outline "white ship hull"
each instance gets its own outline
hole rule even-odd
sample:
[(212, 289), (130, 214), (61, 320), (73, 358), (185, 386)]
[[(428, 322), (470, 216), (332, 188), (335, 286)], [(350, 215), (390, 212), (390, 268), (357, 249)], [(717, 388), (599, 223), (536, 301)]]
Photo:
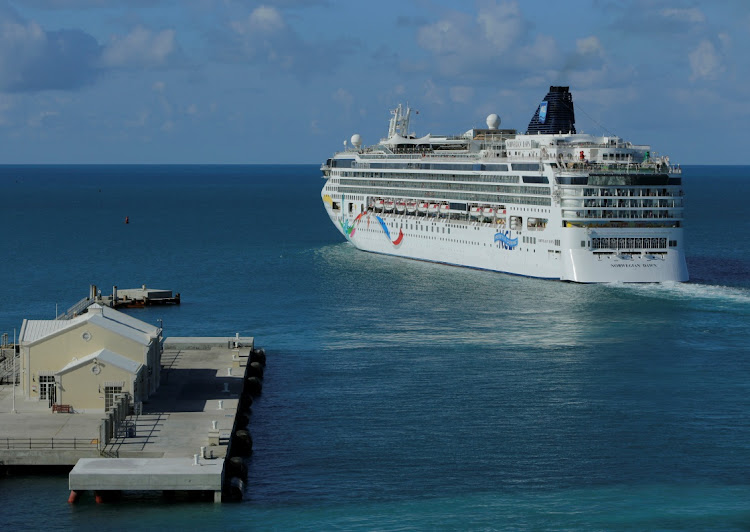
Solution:
[[(413, 259), (493, 271), (530, 277), (587, 283), (688, 281), (688, 274), (682, 249), (668, 249), (652, 252), (595, 252), (586, 248), (580, 248), (581, 242), (592, 239), (589, 231), (581, 228), (561, 228), (556, 233), (549, 227), (542, 232), (516, 231), (501, 229), (495, 224), (441, 219), (418, 216), (404, 216), (387, 213), (365, 213), (361, 216), (344, 217), (328, 208), (327, 211), (332, 221), (346, 239), (360, 250)], [(682, 229), (659, 229), (652, 233), (671, 240), (682, 239)], [(554, 245), (556, 240), (561, 241), (559, 246)], [(500, 233), (506, 238), (497, 238)]]

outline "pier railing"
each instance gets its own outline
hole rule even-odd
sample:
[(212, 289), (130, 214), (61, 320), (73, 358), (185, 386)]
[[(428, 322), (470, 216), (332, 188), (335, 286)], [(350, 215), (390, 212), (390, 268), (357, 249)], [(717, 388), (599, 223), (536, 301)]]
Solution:
[(81, 313), (85, 309), (95, 302), (94, 300), (88, 297), (82, 299), (71, 307), (64, 313), (57, 316), (55, 320), (68, 320)]
[(0, 438), (0, 449), (12, 450), (21, 450), (25, 449), (32, 450), (77, 450), (98, 449), (98, 440), (90, 438)]
[(17, 384), (19, 382), (18, 378), (20, 369), (20, 363), (17, 361), (14, 365), (13, 353), (8, 353), (4, 348), (0, 354), (0, 384), (13, 383), (14, 379)]

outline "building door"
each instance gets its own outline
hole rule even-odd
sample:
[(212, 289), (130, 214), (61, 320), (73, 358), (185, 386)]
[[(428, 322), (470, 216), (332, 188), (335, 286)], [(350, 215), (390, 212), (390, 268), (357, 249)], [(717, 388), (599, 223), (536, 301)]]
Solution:
[(109, 411), (113, 405), (115, 396), (122, 393), (122, 386), (105, 386), (105, 412)]
[(56, 401), (56, 396), (55, 377), (52, 375), (39, 375), (40, 391), (40, 400), (45, 400), (48, 402), (48, 406), (51, 408)]

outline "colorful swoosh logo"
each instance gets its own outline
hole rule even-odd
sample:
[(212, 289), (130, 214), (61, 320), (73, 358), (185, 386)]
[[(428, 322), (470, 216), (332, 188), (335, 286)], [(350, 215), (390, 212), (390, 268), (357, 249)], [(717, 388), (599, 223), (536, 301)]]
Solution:
[[(353, 237), (356, 231), (356, 227), (366, 213), (366, 211), (360, 214), (350, 222), (346, 219), (341, 219), (340, 224), (344, 233), (347, 238)], [(399, 234), (394, 241), (385, 221), (379, 216), (375, 215), (375, 217), (379, 223), (385, 235), (394, 246), (400, 245), (404, 237), (403, 229), (399, 229)], [(368, 227), (370, 219), (368, 216)]]
[(356, 226), (366, 212), (362, 212), (350, 223), (348, 220), (344, 219), (340, 222), (343, 230), (346, 236), (350, 238), (355, 234)]
[(518, 245), (518, 237), (511, 239), (509, 230), (504, 232), (499, 232), (494, 235), (494, 242), (501, 242), (504, 249), (512, 250), (514, 248)]
[(392, 238), (389, 230), (384, 220), (380, 217), (376, 215), (375, 217), (379, 222), (386, 236), (391, 242), (394, 246), (398, 246), (402, 242), (404, 235), (402, 229), (399, 229), (399, 233), (398, 237), (394, 240)]

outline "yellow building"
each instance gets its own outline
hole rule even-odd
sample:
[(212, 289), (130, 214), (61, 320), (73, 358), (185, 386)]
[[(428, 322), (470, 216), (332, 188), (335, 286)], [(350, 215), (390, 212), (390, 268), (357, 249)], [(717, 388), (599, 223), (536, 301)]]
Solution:
[(91, 305), (86, 313), (69, 320), (24, 320), (20, 333), (21, 383), (26, 400), (46, 401), (49, 405), (66, 405), (78, 412), (103, 412), (111, 406), (114, 396), (120, 393), (127, 393), (133, 402), (144, 401), (159, 388), (162, 330), (119, 311), (98, 305)]

